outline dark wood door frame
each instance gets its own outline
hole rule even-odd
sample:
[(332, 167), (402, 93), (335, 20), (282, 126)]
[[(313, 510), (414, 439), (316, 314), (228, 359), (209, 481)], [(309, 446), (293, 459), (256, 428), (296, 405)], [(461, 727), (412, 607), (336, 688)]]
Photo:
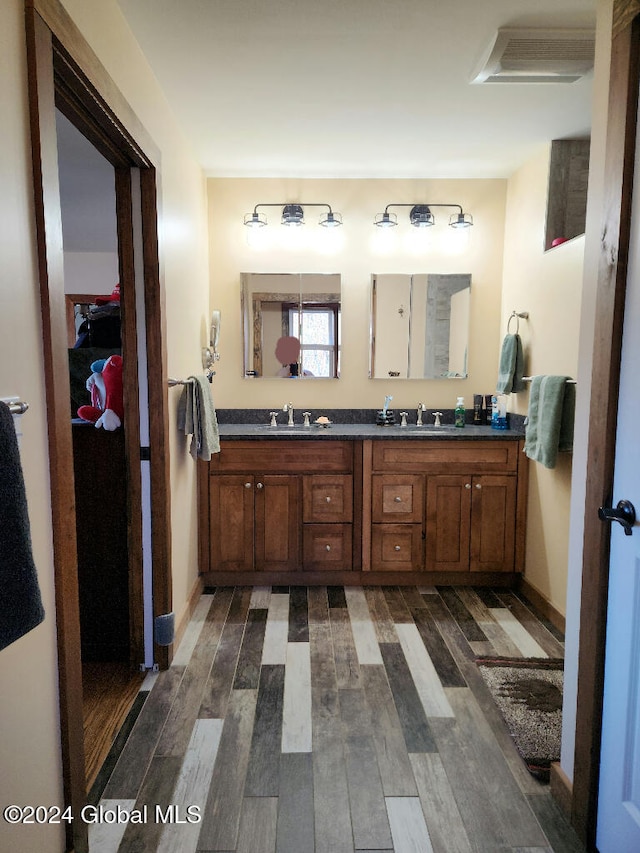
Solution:
[[(153, 567), (153, 617), (171, 611), (171, 573), (170, 500), (164, 295), (159, 267), (156, 188), (159, 151), (58, 0), (25, 0), (29, 98), (32, 138), (36, 232), (42, 312), (44, 368), (46, 375), (59, 677), (61, 741), (65, 803), (78, 815), (86, 801), (82, 705), (82, 684), (75, 525), (68, 522), (75, 517), (75, 506), (67, 354), (67, 334), (55, 110), (57, 106), (115, 167), (122, 316), (128, 495), (127, 516), (129, 531), (130, 573), (136, 578), (134, 595), (141, 595), (142, 536), (139, 413), (136, 320), (136, 282), (133, 251), (132, 168), (140, 171), (142, 243), (149, 405), (151, 501), (151, 556)], [(76, 819), (68, 828), (67, 847), (81, 853), (88, 849), (86, 824)], [(170, 663), (170, 647), (154, 646), (154, 659), (162, 669)]]
[(604, 190), (596, 303), (596, 316), (590, 408), (584, 530), (574, 774), (572, 800), (572, 821), (590, 851), (595, 849), (595, 841), (605, 659), (605, 649), (609, 567), (610, 527), (597, 522), (597, 509), (611, 500), (613, 488), (620, 366), (630, 229), (640, 63), (640, 0), (614, 0)]

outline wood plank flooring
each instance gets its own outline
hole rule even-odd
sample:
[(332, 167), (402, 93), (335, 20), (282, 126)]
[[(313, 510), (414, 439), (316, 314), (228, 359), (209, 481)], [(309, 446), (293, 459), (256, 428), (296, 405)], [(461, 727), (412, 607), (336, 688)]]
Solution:
[(118, 662), (84, 662), (82, 666), (83, 676), (83, 706), (86, 786), (90, 790), (107, 755), (140, 690), (145, 675), (138, 673), (132, 673), (129, 664)]
[(501, 590), (401, 587), (299, 587), (216, 588), (203, 594), (169, 670), (155, 676), (137, 718), (102, 790), (100, 804), (104, 809), (147, 810), (144, 821), (90, 826), (90, 853), (215, 853), (513, 853), (580, 853), (583, 849), (544, 785), (529, 775), (474, 662), (477, 654), (562, 657), (563, 639), (514, 593)]

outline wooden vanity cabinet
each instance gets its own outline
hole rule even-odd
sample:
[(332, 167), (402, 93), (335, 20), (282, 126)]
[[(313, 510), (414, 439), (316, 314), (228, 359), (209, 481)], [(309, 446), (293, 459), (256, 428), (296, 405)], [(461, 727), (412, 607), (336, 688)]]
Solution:
[(293, 571), (298, 567), (300, 560), (300, 485), (298, 477), (271, 475), (225, 475), (212, 478), (210, 486), (210, 536), (211, 564), (222, 570), (247, 571)]
[(427, 476), (426, 549), (426, 569), (432, 571), (473, 571), (509, 572), (514, 571), (516, 521), (516, 476), (511, 474), (490, 476), (448, 475)]
[(304, 571), (351, 571), (353, 562), (353, 441), (260, 441), (223, 442), (220, 454), (213, 457), (208, 467), (208, 572), (267, 572), (282, 577), (288, 573)]
[(371, 444), (371, 571), (399, 571), (437, 573), (513, 573), (524, 563), (524, 526), (527, 480), (526, 460), (521, 451), (523, 442), (493, 440), (416, 442), (379, 440)]

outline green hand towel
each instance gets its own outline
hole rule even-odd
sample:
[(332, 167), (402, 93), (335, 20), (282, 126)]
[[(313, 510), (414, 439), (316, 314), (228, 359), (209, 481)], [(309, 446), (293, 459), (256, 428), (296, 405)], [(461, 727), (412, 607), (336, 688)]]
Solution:
[(189, 381), (184, 387), (178, 409), (178, 427), (184, 431), (185, 435), (192, 434), (190, 452), (193, 457), (207, 461), (211, 460), (211, 454), (220, 452), (220, 446), (217, 419), (207, 378), (203, 376), (189, 376)]
[(498, 394), (516, 393), (526, 388), (523, 380), (524, 362), (522, 342), (518, 334), (507, 334), (504, 339), (501, 352), (496, 390)]
[(524, 451), (527, 456), (549, 468), (555, 468), (558, 452), (567, 452), (572, 450), (575, 409), (575, 385), (568, 382), (569, 376), (536, 376), (532, 378)]

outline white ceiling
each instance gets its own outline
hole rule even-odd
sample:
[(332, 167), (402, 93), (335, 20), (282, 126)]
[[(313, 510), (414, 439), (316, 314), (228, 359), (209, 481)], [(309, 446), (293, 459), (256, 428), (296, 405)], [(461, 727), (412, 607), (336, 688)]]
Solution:
[(499, 26), (595, 27), (595, 0), (427, 0), (117, 0), (195, 154), (208, 175), (245, 177), (480, 178), (507, 177), (550, 139), (587, 136), (590, 128), (591, 74), (575, 84), (504, 84), (470, 85), (470, 79)]

